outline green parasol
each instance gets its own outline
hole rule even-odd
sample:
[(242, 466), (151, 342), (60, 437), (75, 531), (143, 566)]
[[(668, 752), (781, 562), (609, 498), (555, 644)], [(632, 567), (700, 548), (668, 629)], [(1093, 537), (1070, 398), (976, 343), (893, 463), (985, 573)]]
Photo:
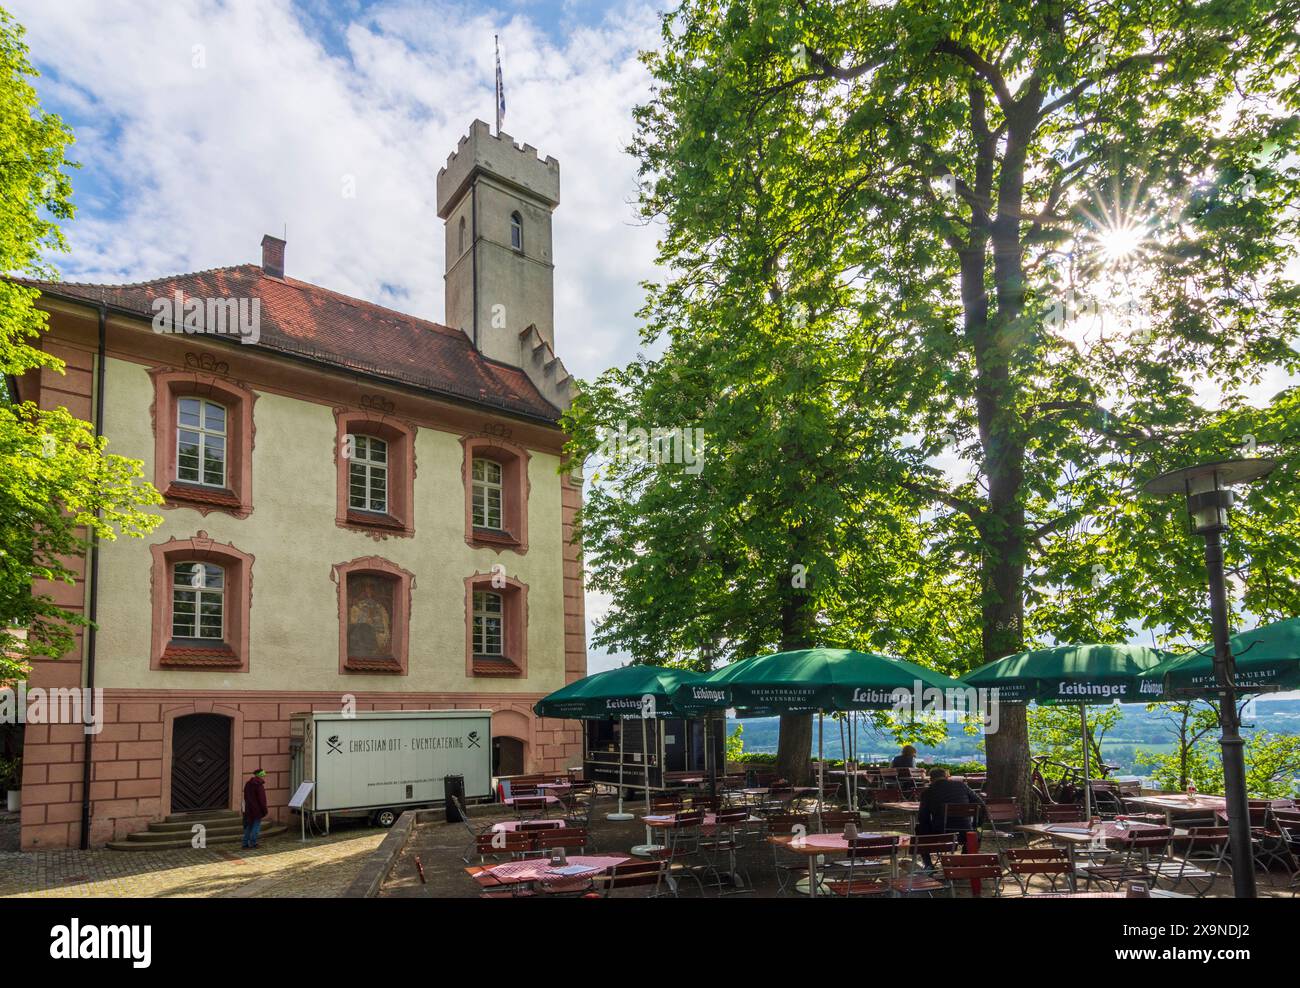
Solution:
[(823, 727), (821, 715), (827, 711), (840, 712), (907, 707), (911, 709), (949, 709), (955, 691), (964, 703), (968, 690), (960, 681), (903, 659), (846, 649), (817, 648), (754, 656), (731, 664), (679, 687), (674, 699), (679, 709), (700, 710), (734, 707), (750, 715), (818, 713), (818, 806), (820, 812), (824, 791)]
[(1060, 646), (1017, 653), (987, 664), (962, 677), (962, 683), (978, 688), (998, 689), (999, 701), (1017, 703), (1076, 704), (1080, 706), (1081, 731), (1083, 735), (1085, 815), (1091, 818), (1090, 758), (1087, 740), (1086, 708), (1089, 704), (1114, 702), (1149, 702), (1160, 698), (1160, 684), (1142, 680), (1142, 673), (1159, 665), (1170, 657), (1168, 652), (1140, 645), (1081, 644)]
[[(649, 762), (646, 721), (653, 718), (688, 716), (673, 706), (672, 697), (680, 685), (702, 678), (702, 674), (688, 670), (647, 665), (630, 665), (588, 676), (567, 685), (536, 702), (533, 709), (538, 716), (563, 719), (600, 720), (640, 719), (642, 723), (642, 765), (646, 811), (650, 809)], [(623, 809), (623, 731), (620, 730), (618, 813), (608, 815), (610, 820), (623, 820), (632, 818)], [(708, 750), (706, 737), (706, 759)]]
[[(1232, 636), (1228, 641), (1234, 660), (1236, 688), (1244, 693), (1300, 689), (1300, 617), (1272, 623)], [(1141, 678), (1150, 689), (1163, 691), (1169, 696), (1200, 696), (1214, 693), (1218, 687), (1214, 666), (1214, 647), (1209, 644), (1172, 657), (1159, 665), (1144, 672)]]

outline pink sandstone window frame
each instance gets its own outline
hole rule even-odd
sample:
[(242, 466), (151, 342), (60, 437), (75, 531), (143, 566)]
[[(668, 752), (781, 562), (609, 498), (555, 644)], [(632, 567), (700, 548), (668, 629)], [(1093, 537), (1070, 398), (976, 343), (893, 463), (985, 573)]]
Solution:
[[(193, 538), (173, 539), (150, 546), (152, 559), (150, 595), (152, 614), (150, 670), (171, 669), (219, 670), (225, 672), (249, 672), (249, 630), (251, 614), (252, 572), (255, 557), (238, 549), (234, 545), (218, 543), (201, 530)], [(175, 643), (172, 638), (173, 568), (176, 564), (190, 561), (210, 563), (221, 567), (225, 575), (224, 635), (220, 645), (200, 646)]]
[[(471, 548), (489, 548), (499, 553), (508, 549), (522, 556), (528, 552), (528, 524), (530, 485), (528, 470), (531, 455), (527, 449), (494, 437), (477, 435), (461, 437), (463, 452), (462, 473), (465, 507), (465, 541)], [(499, 532), (475, 527), (473, 523), (473, 463), (476, 458), (492, 460), (502, 466), (503, 531)]]
[[(341, 675), (376, 674), (407, 675), (409, 666), (409, 636), (412, 595), (416, 579), (411, 572), (384, 558), (371, 555), (332, 565), (330, 577), (336, 586), (339, 628), (338, 670)], [(348, 576), (361, 574), (378, 575), (394, 581), (393, 646), (392, 662), (386, 662), (382, 659), (351, 659), (348, 654)]]
[[(526, 678), (528, 673), (528, 585), (500, 572), (476, 573), (465, 578), (466, 675), (470, 678)], [(473, 596), (476, 590), (499, 594), (502, 598), (503, 648), (502, 658), (507, 659), (515, 667), (515, 671), (485, 671), (483, 665), (477, 662), (474, 650), (473, 617)]]
[[(164, 508), (189, 507), (205, 516), (212, 511), (221, 511), (242, 519), (253, 512), (252, 466), (255, 431), (253, 412), (257, 394), (241, 383), (200, 371), (182, 371), (167, 367), (153, 367), (148, 372), (153, 380), (154, 396), (151, 412), (155, 440), (154, 459), (154, 486), (164, 496)], [(184, 397), (198, 397), (223, 405), (226, 410), (226, 485), (224, 489), (177, 480), (177, 433), (179, 400)]]
[[(409, 538), (415, 535), (414, 511), (415, 447), (416, 426), (387, 416), (379, 416), (369, 411), (335, 408), (336, 430), (334, 457), (336, 468), (336, 525), (341, 528), (365, 533), (376, 539), (392, 536)], [(345, 455), (348, 435), (375, 436), (388, 442), (387, 513), (358, 511), (349, 506), (349, 458)]]

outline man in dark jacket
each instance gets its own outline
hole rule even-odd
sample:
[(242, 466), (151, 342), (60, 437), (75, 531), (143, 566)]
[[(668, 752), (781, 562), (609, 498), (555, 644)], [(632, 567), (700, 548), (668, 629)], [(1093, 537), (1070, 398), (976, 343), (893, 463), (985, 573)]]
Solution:
[(915, 747), (911, 745), (906, 745), (901, 749), (901, 754), (895, 757), (891, 763), (891, 767), (896, 769), (903, 768), (910, 769), (915, 767), (917, 751)]
[[(965, 834), (975, 828), (980, 800), (977, 794), (964, 783), (950, 779), (947, 769), (936, 767), (930, 771), (930, 785), (920, 793), (916, 830), (916, 834), (958, 833), (959, 851), (964, 846)], [(945, 808), (946, 804), (970, 804), (972, 808), (969, 815), (963, 816), (960, 811), (947, 810), (945, 823)], [(927, 868), (931, 867), (930, 855), (926, 854), (923, 861)]]
[(265, 788), (266, 771), (258, 768), (245, 785), (243, 795), (244, 808), (243, 815), (243, 834), (242, 847), (256, 849), (262, 820), (269, 813)]

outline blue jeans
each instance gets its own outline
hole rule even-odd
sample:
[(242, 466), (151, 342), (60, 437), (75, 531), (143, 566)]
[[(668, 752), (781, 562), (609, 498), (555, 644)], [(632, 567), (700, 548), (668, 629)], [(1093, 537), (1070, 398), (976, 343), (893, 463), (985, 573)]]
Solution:
[(245, 822), (243, 830), (242, 846), (245, 848), (255, 847), (257, 843), (261, 825), (261, 820), (257, 819), (250, 823)]

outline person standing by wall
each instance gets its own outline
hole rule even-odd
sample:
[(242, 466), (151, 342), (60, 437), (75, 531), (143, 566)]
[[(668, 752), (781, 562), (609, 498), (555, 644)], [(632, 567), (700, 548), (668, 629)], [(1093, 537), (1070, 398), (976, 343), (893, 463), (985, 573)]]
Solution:
[(256, 848), (262, 820), (268, 813), (268, 807), (265, 786), (266, 771), (259, 767), (245, 784), (243, 796), (243, 826), (242, 848)]

